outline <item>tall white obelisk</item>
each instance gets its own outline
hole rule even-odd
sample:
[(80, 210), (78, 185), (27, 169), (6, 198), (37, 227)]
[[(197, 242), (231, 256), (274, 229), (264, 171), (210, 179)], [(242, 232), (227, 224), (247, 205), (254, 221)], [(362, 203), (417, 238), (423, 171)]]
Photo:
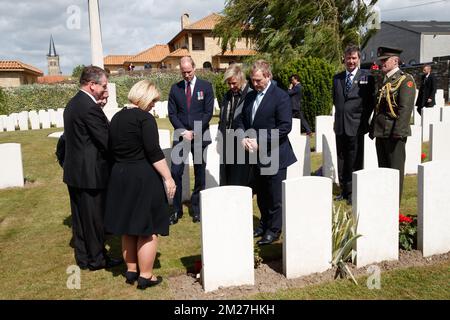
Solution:
[[(92, 65), (100, 67), (104, 69), (103, 54), (101, 31), (100, 17), (99, 10), (99, 5), (98, 0), (88, 0), (89, 24), (90, 29), (90, 33), (91, 53)], [(111, 119), (112, 115), (119, 110), (118, 105), (116, 99), (116, 88), (114, 83), (108, 83), (108, 89), (109, 95), (108, 102), (103, 109), (108, 118)]]
[(101, 30), (98, 0), (88, 0), (89, 21), (90, 33), (91, 52), (92, 64), (99, 67), (104, 68), (103, 57), (103, 51), (101, 34)]

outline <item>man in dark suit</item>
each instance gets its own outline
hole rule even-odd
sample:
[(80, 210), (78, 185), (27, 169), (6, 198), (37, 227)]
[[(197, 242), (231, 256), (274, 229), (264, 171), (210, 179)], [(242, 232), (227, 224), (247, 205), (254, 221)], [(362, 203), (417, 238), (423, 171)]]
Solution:
[(104, 234), (103, 225), (105, 193), (110, 172), (110, 166), (108, 154), (108, 121), (98, 102), (107, 96), (107, 76), (104, 70), (95, 66), (88, 66), (83, 69), (80, 79), (81, 89), (68, 103), (64, 111), (64, 123), (65, 149), (63, 181), (67, 184), (69, 191), (72, 215), (73, 242), (76, 262), (81, 269), (97, 270), (121, 264), (121, 260), (112, 259), (107, 256), (104, 244)]
[[(239, 65), (233, 64), (225, 71), (224, 79), (229, 88), (224, 97), (220, 107), (220, 118), (218, 128), (222, 141), (217, 141), (222, 148), (219, 151), (221, 156), (220, 173), (220, 186), (231, 185), (237, 185), (248, 186), (250, 170), (247, 159), (244, 157), (239, 158), (238, 151), (242, 156), (242, 150), (241, 145), (235, 134), (237, 127), (237, 117), (241, 114), (246, 95), (252, 90), (247, 82), (244, 73)], [(233, 155), (231, 158), (231, 152)]]
[(290, 77), (290, 82), (291, 84), (288, 90), (288, 94), (291, 98), (292, 109), (292, 113), (293, 117), (301, 120), (301, 125), (304, 129), (307, 135), (311, 135), (312, 131), (306, 119), (303, 111), (301, 107), (302, 89), (300, 82), (300, 78), (296, 73)]
[(169, 119), (175, 130), (173, 146), (171, 171), (177, 187), (173, 203), (173, 207), (174, 211), (170, 218), (170, 224), (176, 224), (183, 214), (182, 207), (182, 177), (184, 169), (184, 163), (187, 159), (190, 151), (193, 155), (195, 182), (191, 200), (194, 222), (199, 222), (200, 218), (199, 195), (200, 191), (205, 189), (205, 172), (206, 164), (202, 156), (205, 148), (211, 143), (211, 139), (209, 135), (209, 123), (213, 115), (214, 97), (212, 86), (209, 82), (199, 79), (195, 75), (195, 64), (191, 57), (187, 56), (180, 59), (180, 70), (184, 80), (174, 84), (171, 88), (169, 96), (168, 107)]
[(335, 75), (333, 79), (333, 101), (335, 109), (334, 131), (336, 135), (336, 141), (338, 164), (338, 170), (341, 194), (336, 197), (336, 200), (342, 200), (346, 199), (347, 203), (351, 204), (352, 183), (352, 173), (363, 168), (364, 134), (368, 132), (369, 128), (369, 119), (374, 107), (374, 80), (368, 70), (363, 70), (359, 68), (360, 60), (360, 51), (358, 47), (354, 46), (348, 46), (345, 51), (344, 63), (346, 70)]
[(241, 143), (245, 150), (251, 153), (257, 153), (257, 163), (252, 165), (253, 185), (261, 215), (260, 225), (254, 231), (254, 237), (263, 236), (257, 243), (261, 245), (269, 244), (279, 239), (282, 227), (282, 181), (286, 179), (287, 167), (297, 161), (288, 138), (288, 134), (291, 130), (292, 124), (292, 109), (290, 99), (286, 92), (271, 83), (271, 72), (269, 63), (263, 60), (258, 60), (252, 66), (251, 75), (254, 91), (248, 93), (245, 99), (242, 113), (238, 119), (238, 128), (245, 130)]
[(430, 65), (425, 65), (423, 69), (424, 73), (421, 78), (421, 82), (416, 103), (418, 113), (421, 114), (422, 109), (426, 107), (433, 107), (435, 104), (435, 96), (437, 88), (436, 85), (436, 79), (431, 73), (432, 70)]

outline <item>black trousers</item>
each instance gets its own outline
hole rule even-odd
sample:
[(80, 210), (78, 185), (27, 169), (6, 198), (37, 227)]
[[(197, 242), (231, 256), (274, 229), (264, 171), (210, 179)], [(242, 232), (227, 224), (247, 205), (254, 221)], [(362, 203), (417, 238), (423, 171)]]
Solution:
[(296, 118), (301, 120), (301, 125), (307, 134), (310, 134), (312, 131), (307, 121), (303, 111), (301, 110), (292, 110), (293, 118)]
[(363, 169), (364, 143), (364, 135), (350, 136), (345, 135), (336, 135), (337, 158), (338, 162), (338, 176), (342, 194), (345, 199), (350, 199), (352, 192), (352, 172)]
[[(193, 152), (194, 169), (194, 173), (195, 179), (193, 192), (191, 196), (191, 204), (192, 210), (194, 215), (200, 215), (199, 192), (205, 189), (205, 177), (206, 163), (203, 159), (198, 159), (199, 153), (198, 155), (191, 149), (192, 154)], [(183, 163), (177, 164), (172, 161), (171, 166), (171, 173), (174, 180), (176, 184), (176, 190), (175, 195), (173, 201), (173, 206), (174, 212), (177, 212), (179, 218), (183, 214), (182, 205), (182, 178), (184, 171), (185, 164), (184, 161), (189, 155), (189, 153), (185, 153), (181, 149), (179, 155), (183, 159)], [(206, 146), (201, 145), (201, 154), (203, 156)], [(191, 146), (193, 149), (194, 144), (192, 142)], [(178, 143), (174, 143), (174, 148)]]
[(257, 203), (261, 214), (260, 227), (267, 233), (272, 233), (274, 236), (279, 234), (282, 229), (282, 181), (286, 179), (287, 169), (279, 169), (278, 173), (274, 175), (261, 175), (259, 167), (253, 166), (254, 181), (253, 186), (257, 196)]
[(404, 170), (406, 155), (405, 149), (407, 138), (405, 137), (400, 139), (380, 138), (376, 138), (376, 146), (378, 162), (379, 167), (396, 169), (399, 170), (399, 196), (401, 201), (402, 194), (404, 175)]
[(73, 240), (76, 264), (81, 268), (86, 268), (88, 267), (97, 268), (105, 266), (106, 262), (106, 252), (104, 244), (104, 230), (103, 226), (105, 197), (106, 194), (105, 189), (82, 189), (68, 186), (72, 216), (72, 224)]

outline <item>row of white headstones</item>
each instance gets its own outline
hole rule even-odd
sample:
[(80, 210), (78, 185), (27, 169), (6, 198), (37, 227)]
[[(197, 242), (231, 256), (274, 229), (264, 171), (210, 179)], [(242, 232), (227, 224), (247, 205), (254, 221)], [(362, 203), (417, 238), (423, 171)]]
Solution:
[[(12, 113), (8, 115), (0, 115), (0, 132), (6, 131), (10, 132), (18, 130), (22, 131), (31, 130), (47, 129), (52, 127), (63, 128), (64, 126), (63, 116), (64, 108), (59, 108), (57, 109), (23, 111), (19, 113)], [(158, 101), (150, 112), (153, 115), (158, 118), (168, 118), (168, 101)], [(105, 114), (110, 121), (114, 115), (114, 114), (121, 110), (120, 108), (108, 108), (104, 110)], [(216, 112), (219, 110), (219, 105), (216, 98), (214, 101), (214, 108)]]

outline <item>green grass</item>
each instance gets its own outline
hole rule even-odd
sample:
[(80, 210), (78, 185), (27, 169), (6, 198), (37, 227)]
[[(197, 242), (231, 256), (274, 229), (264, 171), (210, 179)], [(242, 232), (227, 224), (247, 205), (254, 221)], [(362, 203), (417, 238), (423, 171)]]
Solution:
[[(57, 163), (54, 154), (57, 139), (47, 137), (47, 134), (61, 130), (53, 129), (9, 133), (5, 132), (0, 133), (0, 143), (20, 143), (22, 147), (24, 174), (32, 183), (27, 183), (25, 187), (0, 190), (0, 299), (169, 299), (173, 298), (166, 281), (162, 285), (142, 292), (124, 284), (124, 266), (108, 271), (104, 270), (95, 272), (81, 271), (81, 290), (69, 290), (66, 286), (68, 275), (65, 270), (74, 263), (73, 250), (69, 245), (71, 237), (69, 197), (66, 186), (62, 181), (62, 170)], [(192, 269), (196, 260), (200, 258), (200, 224), (191, 223), (185, 206), (185, 217), (172, 227), (168, 237), (161, 237), (158, 256), (155, 266), (155, 273), (166, 277), (183, 274)], [(333, 283), (307, 288), (314, 291), (292, 290), (277, 293), (269, 298), (277, 299), (315, 298), (324, 299), (333, 297), (342, 298), (358, 298), (363, 288), (355, 287), (347, 281), (337, 281)], [(416, 176), (410, 176), (405, 179), (405, 193), (401, 211), (408, 213), (416, 213)], [(437, 268), (435, 274), (426, 268), (419, 268), (413, 272), (421, 279), (430, 278), (429, 283), (449, 284), (441, 280), (440, 273), (448, 275), (448, 265), (443, 270)], [(280, 259), (282, 254), (281, 244), (263, 247), (260, 254), (264, 260)], [(395, 280), (392, 280), (392, 289), (380, 292), (375, 296), (368, 295), (367, 298), (382, 298), (387, 299), (396, 297)], [(113, 256), (120, 256), (120, 242), (118, 238), (110, 238), (107, 242)], [(403, 287), (414, 292), (415, 288), (421, 284), (405, 275)], [(448, 298), (448, 296), (431, 290), (424, 292), (424, 297), (435, 298)], [(312, 153), (312, 171), (320, 167), (321, 155)], [(158, 119), (159, 129), (170, 129), (171, 125), (167, 119)], [(259, 212), (254, 200), (254, 220), (259, 219)], [(256, 298), (268, 298), (264, 293)], [(217, 123), (217, 117), (213, 117), (213, 123)], [(390, 282), (388, 275), (385, 281)]]

